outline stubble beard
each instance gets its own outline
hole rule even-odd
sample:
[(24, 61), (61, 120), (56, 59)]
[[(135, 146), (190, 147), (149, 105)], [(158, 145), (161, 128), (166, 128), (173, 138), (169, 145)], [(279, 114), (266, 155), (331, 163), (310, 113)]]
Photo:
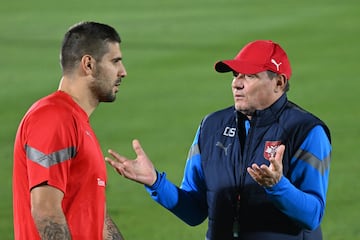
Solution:
[(101, 69), (97, 69), (93, 76), (95, 80), (91, 86), (90, 87), (91, 90), (94, 97), (100, 102), (114, 102), (116, 98), (116, 94), (113, 89), (114, 87), (112, 84), (110, 88), (106, 85), (106, 83), (110, 82), (102, 73)]

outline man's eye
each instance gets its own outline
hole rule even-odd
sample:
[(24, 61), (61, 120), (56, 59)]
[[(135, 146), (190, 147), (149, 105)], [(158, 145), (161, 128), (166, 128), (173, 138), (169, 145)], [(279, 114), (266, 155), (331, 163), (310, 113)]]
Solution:
[(254, 74), (248, 74), (244, 76), (248, 79), (252, 79), (256, 77)]
[(232, 71), (234, 77), (236, 77), (240, 74), (234, 71)]

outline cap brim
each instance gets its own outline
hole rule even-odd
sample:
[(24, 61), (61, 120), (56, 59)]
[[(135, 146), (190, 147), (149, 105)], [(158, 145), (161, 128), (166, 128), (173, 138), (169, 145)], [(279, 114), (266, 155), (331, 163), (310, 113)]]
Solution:
[(221, 73), (233, 71), (240, 73), (247, 74), (254, 74), (267, 70), (264, 66), (260, 66), (248, 63), (249, 62), (244, 62), (236, 60), (224, 60), (222, 61), (218, 61), (214, 66), (216, 71)]
[(226, 64), (222, 61), (219, 61), (215, 63), (215, 67), (214, 65), (216, 71), (222, 73), (232, 71), (232, 69)]

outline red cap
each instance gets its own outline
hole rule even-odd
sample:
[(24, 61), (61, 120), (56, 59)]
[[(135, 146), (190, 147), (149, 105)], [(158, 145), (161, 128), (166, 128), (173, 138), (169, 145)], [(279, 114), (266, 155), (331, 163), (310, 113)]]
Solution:
[(264, 71), (269, 70), (279, 74), (284, 74), (289, 81), (292, 71), (286, 52), (280, 47), (280, 45), (270, 40), (258, 40), (249, 43), (242, 48), (235, 58), (231, 60), (227, 60), (219, 61), (215, 64), (215, 70), (218, 72), (226, 72), (233, 71), (244, 74), (255, 74)]

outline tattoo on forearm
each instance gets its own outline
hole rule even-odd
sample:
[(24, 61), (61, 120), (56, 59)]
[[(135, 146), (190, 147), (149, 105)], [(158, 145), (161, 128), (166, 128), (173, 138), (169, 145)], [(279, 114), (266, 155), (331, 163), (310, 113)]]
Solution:
[(106, 232), (106, 236), (104, 236), (106, 240), (124, 240), (123, 236), (122, 235), (119, 230), (115, 224), (109, 216), (106, 216), (105, 223)]
[(67, 224), (60, 224), (49, 219), (48, 219), (41, 221), (41, 222), (38, 226), (38, 230), (42, 239), (45, 240), (49, 239), (60, 240), (69, 240), (71, 239), (71, 235), (68, 227)]

